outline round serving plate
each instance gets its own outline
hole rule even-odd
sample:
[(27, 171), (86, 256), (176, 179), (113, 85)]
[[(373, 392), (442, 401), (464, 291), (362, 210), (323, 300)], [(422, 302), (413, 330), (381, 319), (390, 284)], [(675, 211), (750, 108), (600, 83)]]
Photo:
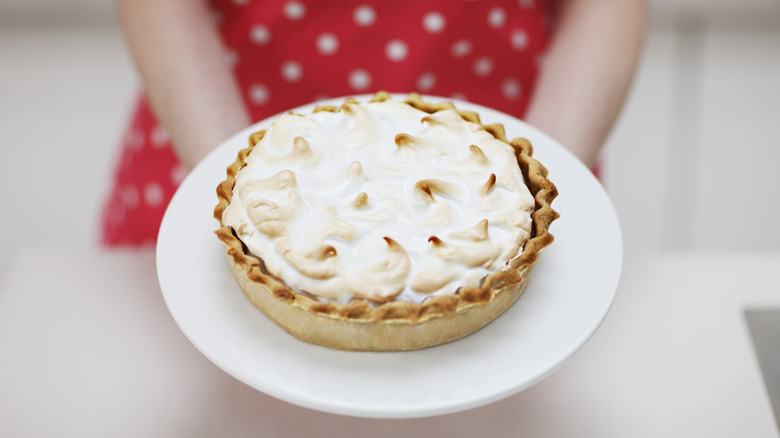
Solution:
[[(160, 286), (170, 312), (182, 331), (201, 352), (223, 370), (251, 387), (290, 403), (327, 412), (353, 416), (380, 418), (411, 418), (451, 413), (491, 403), (523, 390), (555, 371), (594, 334), (614, 301), (622, 266), (622, 240), (618, 218), (607, 194), (593, 174), (567, 150), (539, 130), (507, 114), (463, 101), (424, 96), (425, 101), (450, 100), (460, 109), (478, 112), (483, 123), (503, 123), (508, 137), (527, 137), (534, 145), (534, 157), (544, 164), (559, 193), (552, 206), (562, 215), (550, 228), (556, 242), (543, 250), (527, 290), (508, 311), (480, 331), (455, 342), (418, 351), (379, 353), (338, 351), (298, 341), (269, 320), (247, 300), (231, 274), (222, 244), (213, 233), (219, 225), (211, 214), (217, 202), (216, 189), (239, 150), (246, 147), (249, 134), (268, 127), (276, 117), (270, 118), (239, 132), (207, 156), (184, 180), (168, 207), (160, 229), (157, 248), (157, 267)], [(339, 105), (344, 98), (316, 102), (292, 110), (299, 113), (310, 112), (316, 105)], [(372, 96), (357, 96), (361, 102)]]

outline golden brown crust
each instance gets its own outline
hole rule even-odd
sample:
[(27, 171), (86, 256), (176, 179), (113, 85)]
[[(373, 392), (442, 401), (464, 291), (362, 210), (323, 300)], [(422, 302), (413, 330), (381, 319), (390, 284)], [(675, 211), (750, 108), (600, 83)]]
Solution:
[[(358, 298), (345, 305), (318, 301), (305, 294), (294, 291), (266, 271), (262, 260), (252, 255), (231, 227), (222, 224), (222, 213), (230, 202), (236, 175), (246, 162), (246, 158), (265, 132), (251, 134), (248, 147), (240, 151), (236, 160), (227, 168), (226, 179), (217, 186), (218, 203), (214, 210), (214, 216), (221, 224), (216, 234), (223, 243), (234, 276), (249, 300), (282, 328), (304, 341), (337, 349), (374, 351), (415, 350), (445, 343), (467, 336), (492, 321), (512, 305), (524, 290), (540, 251), (552, 243), (553, 237), (548, 230), (550, 224), (560, 216), (550, 206), (558, 190), (547, 177), (547, 169), (532, 157), (533, 150), (529, 140), (522, 138), (507, 140), (502, 124), (483, 125), (486, 130), (515, 149), (518, 163), (536, 204), (532, 217), (533, 225), (530, 238), (524, 245), (522, 253), (508, 262), (510, 268), (487, 275), (479, 287), (462, 287), (454, 295), (434, 296), (419, 304), (393, 301), (379, 305)], [(404, 102), (429, 114), (446, 109), (454, 109), (464, 120), (481, 124), (478, 113), (458, 110), (451, 102), (433, 103), (424, 102), (417, 94), (410, 94)], [(389, 94), (381, 92), (375, 95), (372, 102), (390, 99)], [(318, 107), (314, 111), (338, 111), (339, 107)]]

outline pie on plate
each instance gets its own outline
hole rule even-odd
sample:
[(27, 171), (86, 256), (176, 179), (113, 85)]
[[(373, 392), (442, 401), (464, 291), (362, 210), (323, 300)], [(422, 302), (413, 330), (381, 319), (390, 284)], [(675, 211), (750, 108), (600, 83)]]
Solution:
[(481, 123), (478, 113), (458, 110), (452, 103), (428, 103), (412, 93), (403, 102), (380, 92), (366, 103), (348, 99), (340, 106), (317, 107), (311, 114), (284, 114), (270, 128), (253, 133), (217, 188), (218, 203), (213, 212), (221, 227), (215, 232), (223, 244), (233, 275), (248, 299), (280, 327), (303, 341), (336, 349), (368, 351), (416, 350), (460, 339), (487, 325), (512, 305), (525, 290), (540, 251), (554, 240), (547, 228), (559, 216), (550, 205), (558, 193), (544, 166), (533, 158), (532, 144), (524, 138), (506, 139), (502, 125)]

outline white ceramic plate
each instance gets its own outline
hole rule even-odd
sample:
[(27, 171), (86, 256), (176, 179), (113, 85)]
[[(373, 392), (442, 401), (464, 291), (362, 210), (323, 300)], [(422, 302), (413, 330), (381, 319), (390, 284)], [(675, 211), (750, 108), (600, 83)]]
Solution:
[[(536, 157), (545, 164), (560, 193), (552, 205), (562, 216), (550, 226), (556, 241), (543, 251), (527, 290), (507, 312), (479, 332), (455, 342), (415, 352), (384, 353), (344, 352), (303, 343), (280, 329), (244, 298), (228, 267), (222, 244), (213, 233), (218, 224), (211, 214), (217, 200), (215, 190), (250, 133), (270, 125), (268, 119), (237, 134), (213, 152), (190, 173), (173, 198), (162, 222), (157, 249), (157, 264), (160, 286), (171, 314), (183, 332), (200, 351), (222, 369), (251, 387), (291, 403), (327, 412), (355, 416), (381, 418), (410, 418), (450, 413), (491, 403), (527, 388), (556, 370), (596, 331), (614, 301), (622, 265), (622, 241), (618, 220), (609, 198), (597, 180), (573, 155), (541, 132), (508, 115), (470, 103), (455, 101), (458, 108), (479, 111), (483, 123), (503, 123), (510, 138), (524, 136), (533, 143)], [(302, 113), (312, 110), (313, 104), (295, 110)], [(339, 104), (343, 98), (319, 103)]]

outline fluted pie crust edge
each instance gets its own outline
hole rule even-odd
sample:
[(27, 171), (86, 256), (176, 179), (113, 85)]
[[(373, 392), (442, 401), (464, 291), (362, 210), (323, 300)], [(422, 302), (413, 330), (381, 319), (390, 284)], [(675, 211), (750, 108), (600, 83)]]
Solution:
[[(455, 110), (465, 120), (481, 125), (495, 137), (513, 147), (525, 181), (535, 200), (530, 239), (521, 247), (523, 252), (508, 262), (509, 268), (487, 275), (479, 287), (462, 287), (455, 294), (431, 297), (421, 304), (393, 301), (379, 305), (358, 298), (344, 305), (318, 301), (305, 294), (294, 291), (280, 279), (268, 273), (261, 259), (251, 254), (232, 228), (222, 223), (222, 213), (230, 203), (237, 173), (246, 164), (246, 158), (266, 131), (258, 131), (249, 137), (249, 147), (240, 151), (235, 161), (227, 168), (226, 177), (217, 187), (218, 204), (213, 211), (221, 227), (214, 232), (223, 243), (233, 275), (247, 298), (268, 317), (286, 331), (301, 340), (335, 349), (361, 351), (393, 351), (416, 350), (460, 339), (480, 329), (495, 319), (513, 304), (525, 289), (541, 250), (553, 242), (553, 235), (548, 232), (549, 225), (560, 216), (550, 206), (557, 193), (556, 186), (547, 178), (548, 170), (533, 157), (532, 144), (525, 138), (507, 139), (502, 124), (482, 125), (477, 113), (459, 110), (450, 102), (426, 103), (417, 94), (410, 94), (403, 102), (429, 114), (448, 109)], [(371, 101), (383, 101), (390, 98), (389, 94), (380, 91)], [(339, 107), (317, 107), (314, 111), (338, 111)]]

